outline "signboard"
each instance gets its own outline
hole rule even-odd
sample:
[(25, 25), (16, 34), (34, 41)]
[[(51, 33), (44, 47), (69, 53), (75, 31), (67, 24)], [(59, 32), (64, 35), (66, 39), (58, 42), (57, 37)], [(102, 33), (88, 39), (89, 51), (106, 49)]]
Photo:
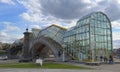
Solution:
[(36, 59), (36, 63), (41, 65), (42, 67), (42, 59)]

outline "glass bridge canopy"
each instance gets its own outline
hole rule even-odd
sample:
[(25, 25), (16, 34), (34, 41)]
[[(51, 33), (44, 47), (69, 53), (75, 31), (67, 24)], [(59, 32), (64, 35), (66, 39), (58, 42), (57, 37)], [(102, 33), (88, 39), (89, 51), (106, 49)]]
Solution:
[(38, 37), (43, 36), (48, 37), (52, 39), (60, 44), (64, 43), (63, 42), (63, 38), (64, 34), (67, 29), (63, 27), (62, 27), (54, 24), (44, 29), (39, 32)]

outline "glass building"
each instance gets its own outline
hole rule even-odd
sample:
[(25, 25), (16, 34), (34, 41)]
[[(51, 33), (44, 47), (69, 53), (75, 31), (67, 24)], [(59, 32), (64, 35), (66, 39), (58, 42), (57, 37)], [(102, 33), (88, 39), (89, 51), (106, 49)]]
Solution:
[(77, 22), (76, 26), (72, 27), (73, 28), (68, 29), (64, 36), (64, 42), (66, 46), (65, 49), (65, 51), (71, 55), (74, 59), (78, 59), (84, 61), (82, 60), (96, 61), (100, 61), (100, 57), (102, 56), (103, 57), (108, 57), (109, 59), (109, 55), (112, 54), (112, 49), (113, 51), (112, 44), (112, 33), (111, 24), (109, 18), (104, 13), (100, 12), (94, 12), (82, 18), (78, 21)]
[(72, 27), (68, 29), (56, 25), (52, 25), (46, 28), (41, 30), (39, 29), (33, 29), (30, 36), (30, 40), (29, 44), (30, 46), (29, 50), (28, 50), (31, 57), (34, 58), (37, 56), (51, 57), (50, 56), (51, 54), (59, 61), (63, 59), (64, 62), (64, 56), (66, 60), (73, 59), (83, 61), (100, 61), (100, 57), (105, 57), (109, 58), (109, 57), (112, 53), (113, 49), (112, 42), (112, 32), (111, 23), (109, 19), (106, 14), (105, 14), (101, 12), (93, 12), (83, 17), (79, 20), (77, 21), (76, 26)]

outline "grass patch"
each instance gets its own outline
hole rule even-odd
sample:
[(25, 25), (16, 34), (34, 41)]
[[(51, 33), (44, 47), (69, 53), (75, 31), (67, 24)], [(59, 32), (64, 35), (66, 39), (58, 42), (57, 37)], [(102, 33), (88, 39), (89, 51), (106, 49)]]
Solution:
[(0, 55), (5, 55), (6, 53), (6, 51), (4, 50), (0, 50)]
[(38, 66), (34, 63), (10, 63), (8, 64), (2, 64), (1, 63), (0, 68), (40, 68), (53, 69), (92, 69), (90, 68), (81, 66), (77, 66), (65, 64), (53, 63), (43, 63), (43, 66), (42, 67)]

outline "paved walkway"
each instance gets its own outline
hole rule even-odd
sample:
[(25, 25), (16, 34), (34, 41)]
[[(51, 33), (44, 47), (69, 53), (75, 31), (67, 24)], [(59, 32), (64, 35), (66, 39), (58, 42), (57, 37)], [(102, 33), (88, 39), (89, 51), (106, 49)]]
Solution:
[(96, 66), (92, 67), (98, 70), (106, 70), (114, 72), (120, 72), (120, 64), (111, 64), (113, 65), (108, 64), (104, 64), (99, 66)]
[(0, 72), (111, 72), (113, 71), (103, 70), (75, 70), (71, 69), (73, 70), (67, 69), (0, 69)]
[[(111, 72), (120, 72), (120, 63), (110, 64), (102, 64), (99, 66), (94, 66), (82, 64), (77, 64), (77, 63), (73, 65), (82, 66), (83, 66), (91, 68), (94, 68), (95, 70), (99, 70), (95, 72), (100, 72), (98, 71), (103, 72), (108, 72), (106, 71)], [(72, 64), (72, 63), (71, 62), (71, 64)], [(89, 72), (89, 71), (88, 70), (88, 72)]]
[[(6, 68), (8, 69), (3, 68), (3, 70), (1, 67), (0, 72), (120, 72), (120, 63), (118, 64), (111, 64), (113, 65), (109, 64), (103, 64), (99, 66), (91, 66), (78, 63), (74, 63), (70, 62), (68, 63), (64, 63), (66, 64), (70, 64), (78, 66), (83, 66), (87, 67), (94, 68), (93, 70), (85, 70), (71, 69), (39, 69), (35, 68), (37, 69), (33, 69), (27, 68), (29, 69), (19, 68)], [(6, 61), (1, 61), (0, 63), (6, 63)], [(7, 61), (7, 63), (11, 62), (11, 61)], [(17, 62), (16, 60), (12, 61), (14, 62), (16, 61)]]

